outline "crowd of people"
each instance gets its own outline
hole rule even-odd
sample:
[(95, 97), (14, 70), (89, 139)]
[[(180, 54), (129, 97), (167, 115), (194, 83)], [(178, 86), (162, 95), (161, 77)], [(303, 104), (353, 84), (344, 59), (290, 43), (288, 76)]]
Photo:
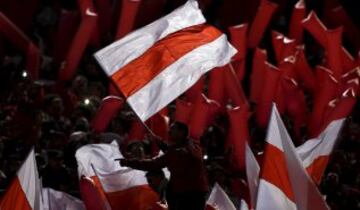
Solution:
[[(109, 81), (91, 55), (96, 51), (88, 46), (83, 56), (76, 77), (68, 83), (58, 82), (56, 78), (58, 67), (52, 60), (47, 44), (51, 43), (50, 35), (51, 29), (56, 25), (58, 16), (52, 9), (52, 5), (44, 0), (33, 21), (33, 29), (29, 35), (38, 44), (42, 43), (42, 53), (43, 61), (41, 69), (40, 80), (32, 81), (24, 67), (25, 56), (11, 46), (3, 45), (4, 49), (0, 59), (0, 198), (10, 183), (31, 148), (35, 147), (38, 170), (44, 186), (63, 191), (80, 198), (75, 151), (83, 145), (94, 143), (108, 143), (115, 139), (119, 144), (122, 151), (126, 151), (128, 157), (150, 158), (152, 154), (151, 150), (152, 138), (143, 138), (124, 146), (133, 121), (137, 119), (129, 107), (124, 107), (112, 121), (104, 133), (95, 133), (91, 128), (90, 123), (103, 98), (108, 95)], [(360, 106), (359, 101), (347, 121), (339, 137), (339, 143), (333, 153), (319, 188), (326, 198), (327, 203), (334, 209), (360, 209)], [(204, 161), (208, 182), (212, 187), (216, 182), (224, 189), (235, 205), (239, 207), (240, 199), (248, 196), (245, 172), (233, 168), (226, 145), (228, 126), (226, 115), (218, 116), (214, 123), (206, 129), (201, 138), (201, 145), (204, 155)], [(250, 139), (252, 150), (261, 161), (266, 131), (257, 128), (250, 123)], [(160, 194), (163, 193), (163, 174), (155, 170), (150, 170), (147, 175), (150, 186)], [(176, 108), (174, 104), (169, 104), (171, 123), (174, 119), (172, 114)], [(207, 14), (215, 24), (217, 19), (212, 10)], [(63, 4), (65, 9), (76, 10), (76, 6)], [(309, 59), (320, 55), (308, 54)]]

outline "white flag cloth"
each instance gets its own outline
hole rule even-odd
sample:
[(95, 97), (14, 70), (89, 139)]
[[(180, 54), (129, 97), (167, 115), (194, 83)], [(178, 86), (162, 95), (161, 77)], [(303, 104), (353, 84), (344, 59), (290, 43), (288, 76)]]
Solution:
[(236, 53), (236, 49), (230, 45), (225, 35), (214, 27), (204, 24), (206, 21), (199, 8), (197, 1), (189, 0), (188, 2), (171, 13), (160, 19), (146, 26), (135, 31), (95, 53), (95, 57), (104, 71), (126, 98), (129, 104), (143, 122), (145, 121), (164, 107), (196, 83), (199, 78), (208, 71), (218, 66), (222, 66), (230, 62), (232, 56)]
[(245, 155), (246, 169), (247, 181), (249, 189), (251, 205), (252, 209), (253, 207), (254, 209), (256, 202), (257, 193), (259, 182), (260, 167), (251, 149), (247, 143), (246, 142)]
[(329, 160), (331, 154), (336, 143), (337, 138), (340, 131), (345, 120), (346, 119), (342, 119), (331, 122), (328, 126), (317, 138), (308, 140), (302, 145), (296, 148), (296, 151), (300, 158), (303, 162), (303, 165), (306, 169), (309, 175), (311, 176), (315, 183), (320, 184), (321, 178)]
[(117, 143), (115, 141), (111, 144), (94, 144), (86, 145), (78, 149), (75, 155), (78, 163), (78, 170), (80, 175), (85, 175), (92, 178), (105, 195), (109, 204), (113, 210), (120, 209), (138, 210), (151, 208), (158, 200), (158, 196), (149, 186), (144, 172), (142, 171), (120, 166), (119, 162), (113, 160), (124, 157), (119, 150)]
[(249, 210), (249, 208), (245, 200), (242, 199), (240, 203), (240, 210)]
[(220, 210), (236, 210), (235, 206), (234, 205), (222, 188), (216, 183), (213, 188), (207, 202), (207, 205), (211, 206), (213, 209)]
[(304, 169), (303, 164), (299, 157), (296, 153), (295, 148), (287, 131), (274, 104), (272, 112), (267, 135), (263, 166), (260, 181), (257, 198), (256, 209), (279, 210), (283, 209), (314, 210), (324, 210), (329, 209), (317, 188)]
[(23, 163), (18, 172), (16, 176), (8, 188), (1, 201), (0, 206), (0, 210), (12, 210), (16, 209), (23, 210), (38, 210), (43, 208), (41, 188), (40, 180), (38, 174), (34, 150), (32, 149)]
[(43, 188), (44, 206), (44, 210), (86, 210), (84, 203), (80, 200), (66, 193), (59, 191), (54, 190), (50, 188)]

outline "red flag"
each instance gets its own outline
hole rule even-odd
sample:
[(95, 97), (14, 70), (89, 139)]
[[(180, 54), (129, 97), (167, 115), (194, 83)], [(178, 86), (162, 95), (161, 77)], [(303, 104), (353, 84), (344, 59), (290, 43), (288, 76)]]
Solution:
[(29, 0), (25, 1), (19, 0), (1, 0), (0, 3), (1, 12), (5, 14), (13, 23), (23, 31), (27, 32), (31, 31), (33, 25), (33, 21), (38, 12), (40, 4), (41, 1), (37, 0)]
[(305, 49), (301, 48), (297, 50), (295, 66), (295, 70), (297, 75), (299, 79), (303, 84), (306, 90), (310, 91), (311, 94), (314, 94), (315, 88), (315, 76), (310, 66), (307, 62), (307, 60), (305, 56), (304, 50)]
[(257, 104), (259, 101), (261, 96), (262, 88), (264, 84), (266, 70), (267, 68), (266, 64), (267, 56), (266, 50), (262, 50), (258, 48), (255, 51), (253, 59), (251, 76), (250, 81), (250, 100), (255, 103)]
[(349, 83), (348, 84), (348, 88), (344, 91), (343, 92), (340, 97), (330, 102), (327, 107), (327, 112), (324, 117), (324, 121), (322, 125), (322, 128), (326, 128), (332, 121), (338, 120), (343, 118), (347, 118), (351, 113), (357, 101), (358, 92), (359, 88), (359, 80), (357, 77), (353, 82)]
[(198, 97), (202, 94), (205, 83), (205, 78), (203, 75), (196, 83), (185, 92), (186, 98), (188, 102), (195, 103)]
[(256, 112), (256, 118), (257, 122), (260, 127), (265, 128), (267, 125), (271, 110), (271, 107), (276, 95), (279, 84), (281, 73), (278, 68), (268, 63), (266, 63), (265, 79), (263, 82), (263, 87), (261, 90), (261, 96), (257, 105)]
[(229, 64), (225, 70), (224, 74), (225, 80), (225, 88), (227, 95), (231, 100), (234, 106), (243, 106), (249, 109), (249, 105), (240, 82), (237, 78), (233, 68), (231, 64)]
[(290, 21), (289, 27), (289, 31), (288, 35), (291, 39), (295, 39), (296, 44), (301, 44), (303, 40), (303, 28), (301, 24), (301, 22), (306, 16), (306, 11), (305, 4), (304, 0), (299, 0), (295, 5), (293, 9), (292, 14)]
[(318, 85), (317, 90), (318, 90), (315, 95), (314, 102), (311, 115), (309, 126), (308, 128), (309, 130), (308, 132), (310, 137), (314, 137), (318, 132), (324, 118), (324, 112), (327, 105), (330, 101), (336, 97), (338, 86), (338, 82), (330, 73), (329, 75), (329, 70), (323, 67), (319, 66), (318, 66), (316, 70), (318, 75), (317, 80)]
[(198, 141), (200, 140), (200, 138), (205, 130), (214, 120), (215, 116), (219, 110), (221, 108), (220, 107), (219, 103), (213, 100), (209, 99), (204, 95), (203, 94), (198, 97), (198, 98), (192, 110), (190, 115), (191, 117), (190, 126), (189, 124), (190, 130), (190, 137)]
[(273, 30), (271, 33), (272, 39), (272, 47), (273, 47), (276, 59), (277, 62), (280, 63), (282, 58), (282, 54), (284, 46), (284, 35), (278, 32)]
[(278, 5), (267, 0), (261, 0), (260, 4), (255, 17), (250, 27), (248, 34), (248, 42), (247, 46), (250, 48), (254, 48), (258, 46), (263, 36), (263, 34), (271, 19), (274, 13), (278, 6)]
[(226, 103), (225, 84), (225, 75), (226, 67), (227, 66), (223, 67), (216, 68), (209, 73), (208, 93), (209, 98), (214, 100), (218, 102), (222, 107), (227, 104)]
[(93, 34), (96, 27), (97, 22), (97, 18), (98, 18), (96, 13), (94, 13), (94, 8), (91, 0), (78, 0), (80, 8), (81, 16), (81, 22), (77, 32), (76, 32), (75, 36), (72, 41), (70, 48), (67, 54), (66, 58), (59, 71), (59, 80), (64, 81), (71, 80), (75, 74), (83, 53), (85, 50)]
[(302, 126), (304, 126), (307, 121), (307, 115), (308, 115), (306, 107), (307, 107), (306, 101), (304, 93), (295, 80), (291, 78), (285, 78), (285, 80), (283, 81), (285, 97), (286, 101), (286, 111), (293, 120), (294, 124), (294, 130), (297, 143), (298, 142), (300, 142), (302, 137), (301, 134), (301, 130)]
[(326, 20), (329, 20), (331, 24), (338, 26), (344, 26), (344, 34), (347, 39), (353, 44), (356, 50), (360, 50), (360, 41), (359, 39), (360, 35), (360, 31), (356, 25), (349, 16), (342, 6), (336, 6), (338, 7), (327, 9), (326, 8), (324, 14), (326, 18)]
[(118, 22), (117, 30), (115, 38), (116, 40), (121, 38), (133, 30), (140, 5), (143, 2), (140, 0), (122, 0), (121, 3), (121, 10)]
[(177, 99), (176, 102), (176, 108), (175, 117), (175, 121), (178, 121), (187, 124), (189, 123), (190, 114), (193, 106), (192, 105), (190, 102), (187, 102), (180, 99)]
[(234, 67), (237, 77), (240, 81), (242, 81), (244, 77), (245, 73), (245, 68), (246, 48), (246, 37), (248, 25), (246, 24), (242, 24), (235, 26), (229, 27), (230, 37), (230, 41), (235, 47), (238, 51), (238, 53), (233, 57), (233, 61), (232, 63)]
[(132, 122), (131, 128), (129, 132), (128, 136), (124, 143), (125, 146), (131, 142), (136, 141), (142, 141), (145, 137), (145, 135), (147, 131), (143, 123), (138, 119), (134, 119)]
[[(312, 10), (307, 17), (307, 18), (302, 21), (302, 25), (316, 40), (319, 43), (326, 49), (327, 49), (327, 43), (328, 41), (326, 33), (327, 33), (327, 29), (317, 16)], [(343, 69), (349, 70), (349, 62), (351, 65), (351, 56), (346, 50), (344, 47), (341, 47), (341, 52), (340, 54), (342, 62)]]
[(114, 119), (122, 107), (124, 102), (122, 98), (114, 96), (108, 96), (103, 99), (102, 102), (95, 115), (91, 122), (91, 126), (94, 130), (94, 131), (99, 133), (105, 131), (112, 119)]
[(248, 120), (250, 116), (249, 112), (248, 111), (245, 107), (236, 107), (234, 108), (228, 109), (227, 112), (229, 119), (230, 123), (228, 140), (232, 149), (232, 158), (235, 162), (236, 169), (240, 170), (241, 171), (245, 171), (245, 144), (250, 141), (249, 136)]
[(327, 31), (326, 35), (327, 41), (327, 60), (328, 66), (333, 73), (335, 79), (339, 80), (343, 72), (342, 65), (341, 55), (342, 39), (342, 35), (343, 29), (344, 28), (340, 27), (339, 28), (332, 30)]
[(159, 113), (157, 114), (156, 114), (147, 121), (146, 123), (155, 135), (159, 136), (162, 140), (166, 141), (168, 138), (169, 121), (168, 117), (164, 116)]
[(326, 46), (327, 39), (326, 38), (326, 28), (316, 15), (314, 11), (311, 11), (307, 17), (302, 21), (302, 25), (316, 40), (319, 43), (323, 46)]
[(38, 79), (39, 73), (41, 55), (39, 50), (23, 32), (12, 22), (1, 12), (0, 13), (0, 34), (6, 38), (9, 41), (17, 48), (26, 54), (27, 61), (26, 62), (26, 69), (29, 73), (31, 78), (34, 80)]
[(60, 64), (65, 58), (68, 51), (70, 47), (73, 36), (75, 35), (78, 28), (79, 23), (79, 19), (78, 14), (76, 11), (70, 11), (62, 10), (60, 14), (58, 25), (53, 38), (53, 51), (52, 53), (54, 57), (54, 61), (56, 64)]
[(242, 25), (232, 26), (228, 28), (230, 35), (230, 41), (231, 43), (238, 51), (232, 59), (234, 60), (232, 61), (236, 61), (240, 60), (245, 59), (246, 55), (246, 37), (248, 25), (246, 24), (240, 24)]
[(101, 39), (107, 38), (110, 34), (112, 24), (113, 6), (112, 1), (110, 0), (94, 0), (94, 5), (98, 14), (98, 25), (97, 23), (98, 28), (98, 32), (100, 36)]

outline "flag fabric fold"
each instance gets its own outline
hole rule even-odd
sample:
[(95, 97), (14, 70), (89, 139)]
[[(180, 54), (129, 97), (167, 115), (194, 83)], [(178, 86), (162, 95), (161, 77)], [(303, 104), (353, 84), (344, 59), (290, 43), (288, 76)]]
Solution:
[(337, 138), (343, 124), (345, 120), (344, 119), (341, 119), (331, 122), (326, 129), (316, 138), (310, 139), (300, 146), (296, 148), (296, 152), (299, 156), (303, 163), (304, 169), (305, 167), (309, 175), (314, 181), (316, 184), (320, 184), (322, 175), (326, 167), (329, 160), (329, 157), (336, 143)]
[(1, 210), (37, 210), (43, 208), (41, 188), (41, 185), (37, 169), (34, 150), (32, 149), (23, 163), (9, 187), (2, 198), (0, 205)]
[(123, 156), (119, 150), (117, 143), (113, 142), (112, 144), (93, 144), (84, 146), (77, 150), (76, 155), (75, 155), (78, 162), (78, 171), (79, 175), (85, 175), (89, 177), (94, 181), (96, 186), (105, 196), (109, 204), (113, 210), (119, 209), (124, 210), (137, 210), (148, 209), (156, 204), (158, 200), (157, 194), (149, 187), (145, 176), (145, 172), (131, 169), (126, 167), (121, 167), (119, 163), (115, 159), (123, 158)]
[(296, 209), (300, 210), (311, 209), (329, 209), (325, 201), (315, 185), (310, 178), (304, 168), (301, 160), (297, 154), (295, 148), (276, 108), (274, 104), (273, 108), (267, 134), (264, 160), (258, 191), (256, 209)]
[(50, 188), (43, 188), (42, 190), (44, 197), (44, 209), (42, 210), (86, 210), (83, 202), (80, 200), (66, 193), (59, 191), (54, 190)]
[(207, 202), (207, 206), (211, 206), (210, 207), (206, 209), (226, 210), (236, 210), (236, 209), (234, 205), (220, 185), (216, 183), (213, 188)]

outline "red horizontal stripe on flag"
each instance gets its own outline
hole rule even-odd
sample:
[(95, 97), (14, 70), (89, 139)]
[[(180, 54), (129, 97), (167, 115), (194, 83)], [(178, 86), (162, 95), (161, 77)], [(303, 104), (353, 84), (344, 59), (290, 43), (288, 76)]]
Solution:
[(147, 185), (139, 185), (141, 186), (136, 186), (125, 190), (114, 192), (109, 193), (105, 193), (113, 210), (137, 210), (152, 209), (156, 204), (156, 203), (159, 199), (157, 194)]
[(19, 180), (18, 177), (15, 177), (10, 186), (7, 190), (4, 196), (1, 201), (0, 205), (0, 209), (3, 210), (15, 210), (19, 209), (24, 210), (30, 210), (32, 209), (28, 201), (25, 193), (23, 190)]
[(295, 199), (290, 182), (287, 166), (283, 151), (280, 150), (276, 147), (268, 143), (266, 143), (265, 151), (264, 154), (265, 154), (262, 171), (261, 178), (274, 185), (280, 189), (291, 201), (295, 202)]
[(320, 156), (316, 158), (306, 169), (309, 175), (314, 181), (318, 186), (320, 184), (323, 173), (327, 165), (329, 158), (329, 156)]
[(128, 97), (143, 87), (163, 70), (167, 67), (186, 54), (199, 47), (214, 40), (222, 35), (222, 33), (214, 27), (202, 24), (190, 27), (169, 35), (155, 44), (142, 55), (125, 66), (112, 75), (112, 79), (125, 96)]

